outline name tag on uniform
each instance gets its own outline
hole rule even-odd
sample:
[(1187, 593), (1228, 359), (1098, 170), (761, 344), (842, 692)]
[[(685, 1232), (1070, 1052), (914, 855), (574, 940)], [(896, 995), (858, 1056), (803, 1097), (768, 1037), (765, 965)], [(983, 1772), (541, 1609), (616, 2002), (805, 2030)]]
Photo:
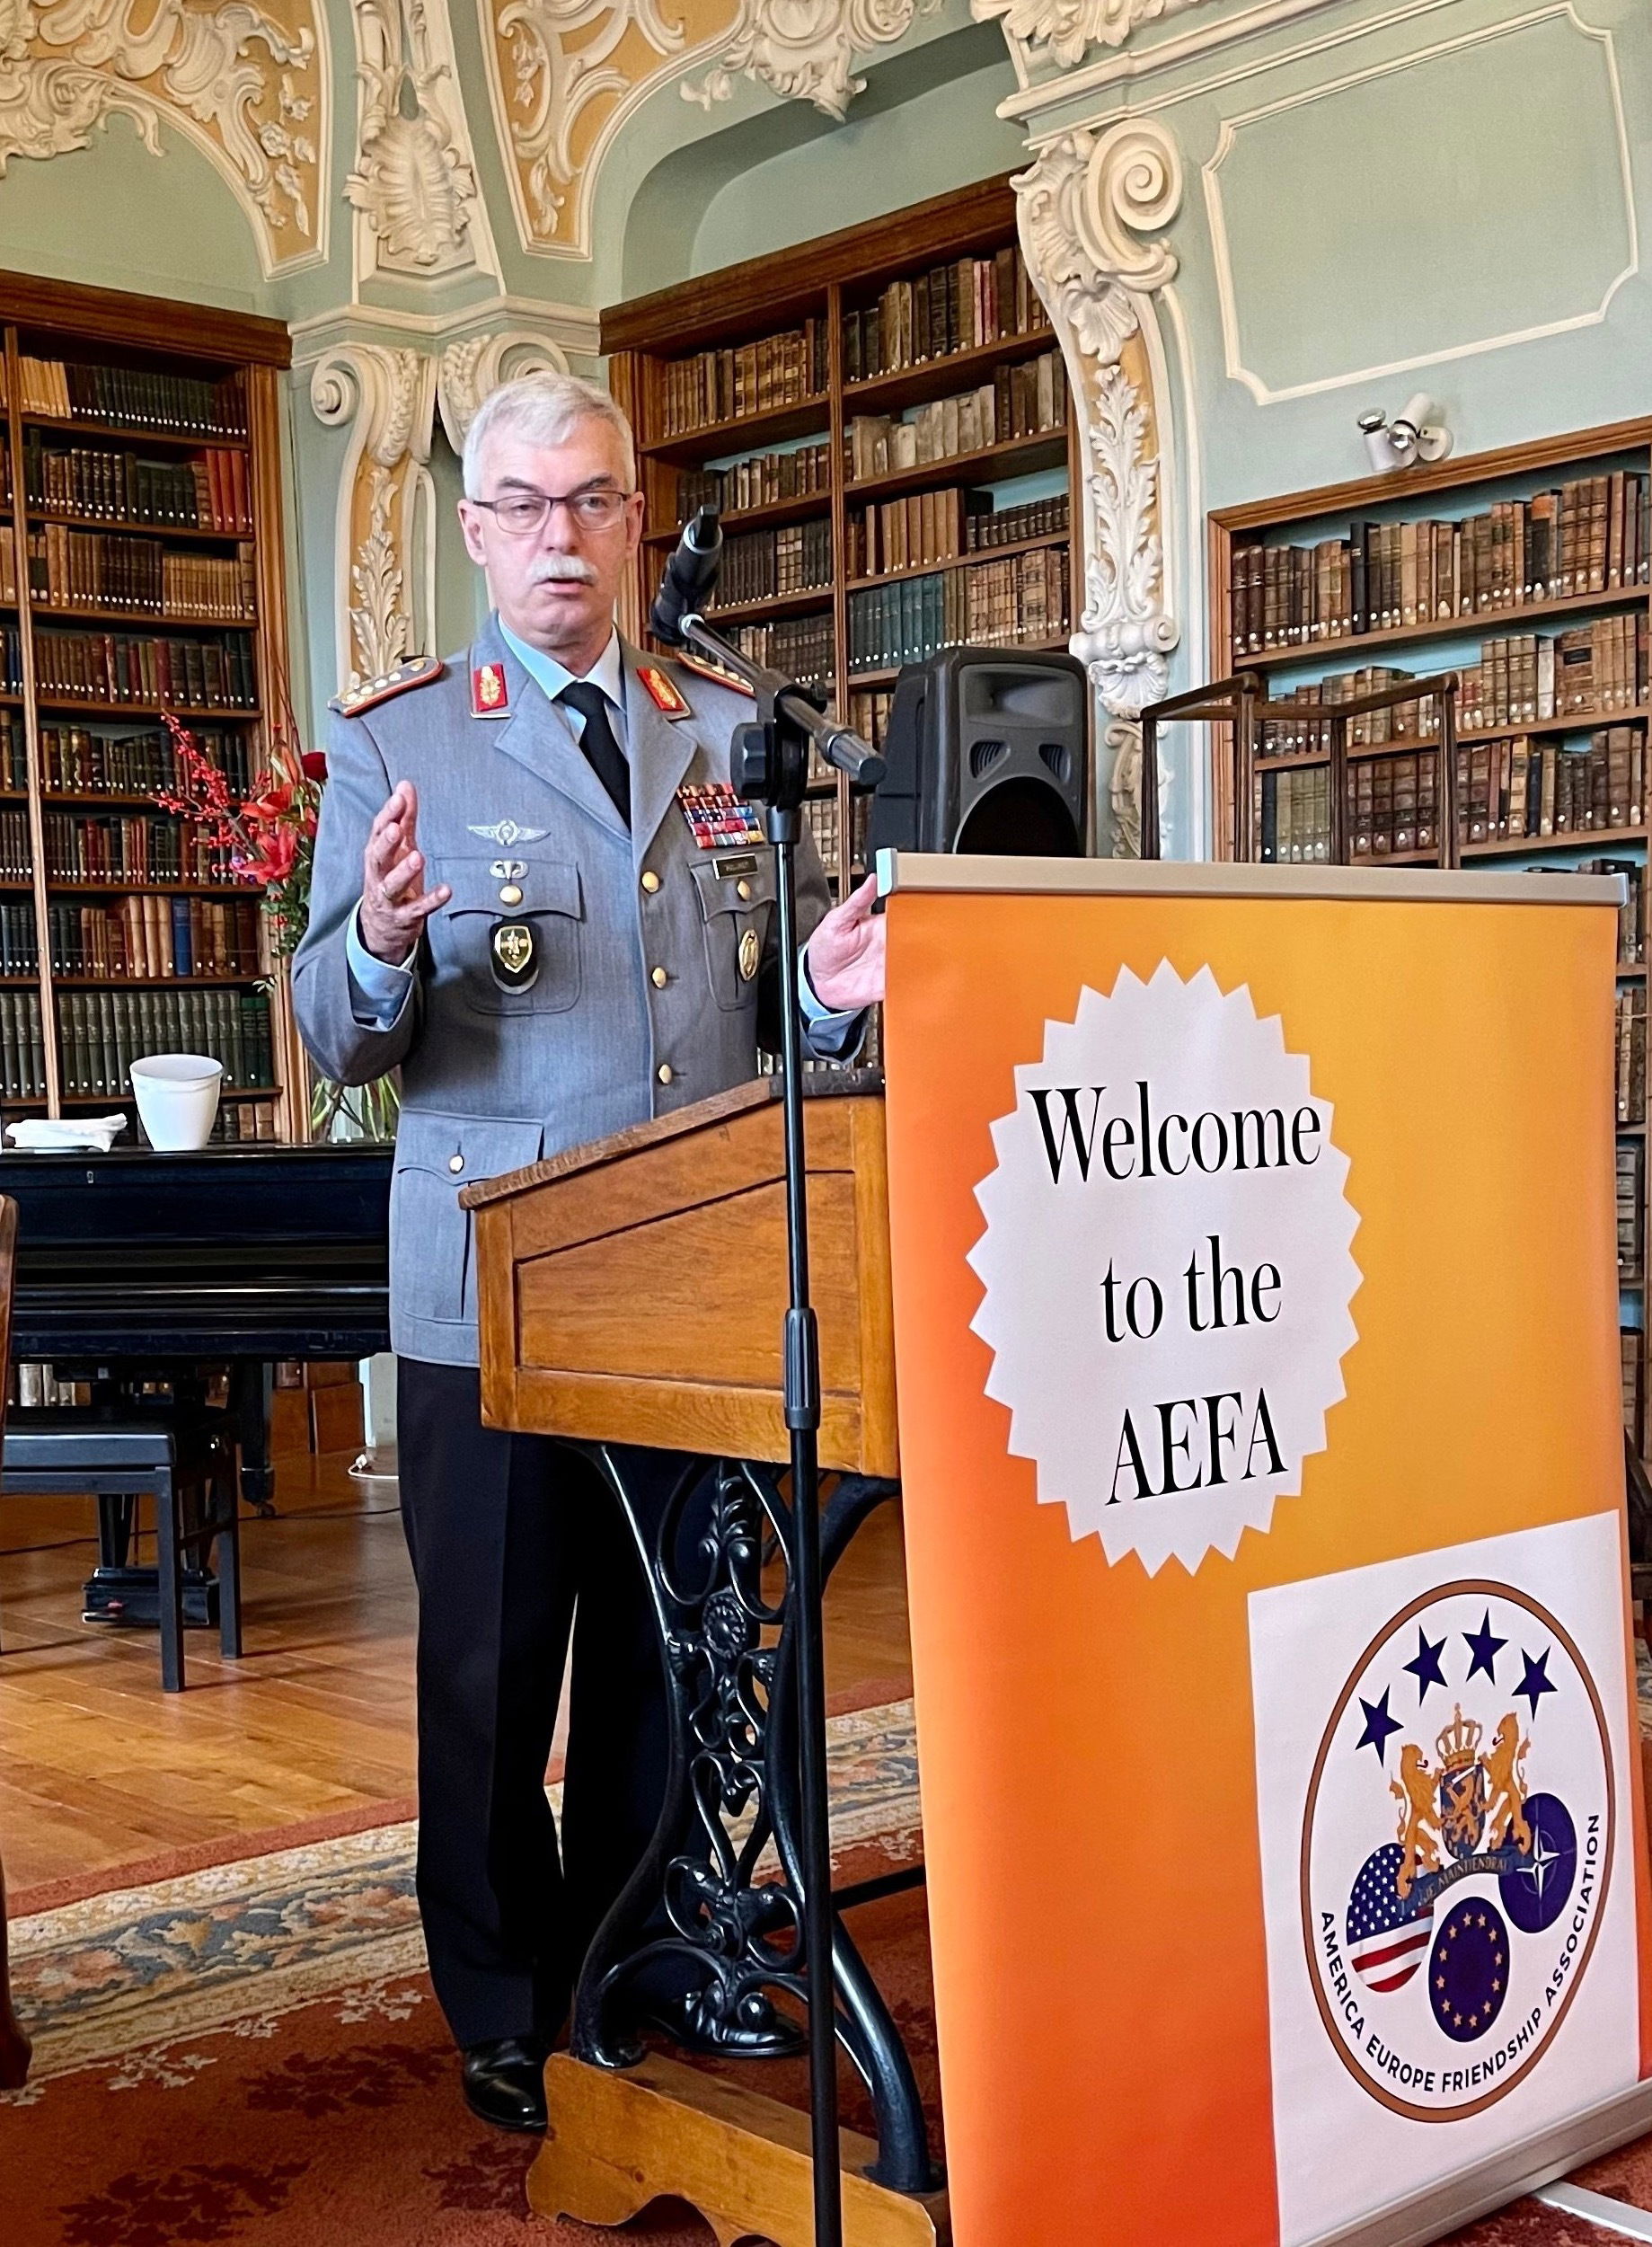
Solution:
[(764, 836), (757, 809), (739, 799), (729, 783), (714, 783), (684, 786), (676, 793), (698, 849), (706, 852), (732, 849), (763, 843)]

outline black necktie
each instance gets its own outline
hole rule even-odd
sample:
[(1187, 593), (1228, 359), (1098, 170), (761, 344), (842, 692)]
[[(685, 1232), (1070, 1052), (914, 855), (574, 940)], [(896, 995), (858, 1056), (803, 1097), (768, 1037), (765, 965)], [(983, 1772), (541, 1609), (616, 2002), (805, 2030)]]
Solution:
[(592, 680), (575, 680), (561, 690), (557, 699), (579, 713), (585, 721), (580, 745), (590, 765), (609, 795), (628, 831), (631, 822), (629, 766), (612, 730), (608, 713), (608, 697)]

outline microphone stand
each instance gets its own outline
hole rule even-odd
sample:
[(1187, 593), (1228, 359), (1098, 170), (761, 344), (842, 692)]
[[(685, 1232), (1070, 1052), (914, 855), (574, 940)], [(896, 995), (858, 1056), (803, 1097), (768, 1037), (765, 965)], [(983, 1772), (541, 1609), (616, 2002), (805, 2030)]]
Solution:
[[(762, 807), (765, 834), (775, 853), (780, 947), (782, 1107), (790, 1299), (783, 1335), (783, 1403), (790, 1438), (804, 1891), (803, 1926), (807, 1976), (815, 2247), (842, 2247), (842, 2220), (830, 1842), (818, 1505), (820, 1387), (817, 1323), (810, 1300), (801, 1062), (800, 958), (797, 925), (795, 852), (802, 827), (811, 739), (864, 791), (882, 778), (883, 760), (825, 716), (795, 681), (749, 660), (692, 612), (676, 625), (679, 635), (750, 686), (756, 698), (756, 718), (737, 729), (731, 745), (731, 774), (739, 798)], [(839, 844), (845, 868), (848, 838)]]

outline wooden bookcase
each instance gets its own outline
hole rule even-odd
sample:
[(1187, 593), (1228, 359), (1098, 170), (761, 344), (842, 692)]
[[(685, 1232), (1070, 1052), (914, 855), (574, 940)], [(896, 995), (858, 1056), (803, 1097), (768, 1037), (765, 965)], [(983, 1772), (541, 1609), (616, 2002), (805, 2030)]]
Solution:
[[(291, 358), (287, 329), (268, 320), (0, 272), (4, 363), (4, 548), (0, 692), (0, 1114), (132, 1111), (124, 1061), (170, 1046), (203, 1047), (226, 1062), (220, 1137), (303, 1137), (303, 1074), (282, 974), (272, 972), (255, 889), (198, 865), (186, 823), (152, 801), (163, 712), (174, 711), (244, 785), (264, 763), (264, 726), (283, 706), (287, 673), (277, 379)], [(185, 975), (181, 917), (191, 918)]]
[[(1338, 835), (1352, 863), (1566, 866), (1608, 860), (1638, 871), (1638, 907), (1626, 916), (1619, 966), (1619, 1219), (1625, 1420), (1643, 1456), (1652, 1440), (1647, 1277), (1652, 1234), (1647, 1093), (1648, 727), (1652, 699), (1647, 641), (1652, 601), (1652, 419), (1641, 419), (1215, 511), (1207, 523), (1212, 649), (1216, 676), (1253, 675), (1263, 696), (1250, 703), (1256, 752), (1247, 759), (1239, 726), (1216, 724), (1212, 734), (1217, 854), (1265, 856), (1282, 841), (1278, 792), (1286, 775), (1328, 771), (1327, 730), (1294, 754), (1268, 754), (1286, 694), (1305, 690), (1321, 708), (1321, 683), (1374, 666), (1461, 684), (1421, 705), (1409, 694), (1409, 738), (1339, 747), (1348, 774)], [(1379, 848), (1381, 818), (1361, 818), (1371, 795), (1408, 807), (1408, 787), (1371, 776), (1414, 766), (1443, 816), (1446, 798), (1438, 748), (1443, 716), (1456, 738), (1457, 834), (1453, 848), (1442, 815), (1431, 838), (1396, 819), (1389, 848)], [(1385, 544), (1391, 558), (1365, 599), (1374, 629), (1341, 633), (1356, 544), (1363, 557)], [(1476, 666), (1486, 684), (1506, 686), (1523, 714), (1497, 724), (1498, 707), (1476, 712)], [(1319, 549), (1318, 564), (1299, 563), (1294, 605), (1285, 564), (1267, 549)], [(1290, 834), (1330, 856), (1329, 818)], [(1249, 822), (1240, 801), (1247, 762), (1255, 776)], [(1562, 682), (1574, 662), (1587, 683), (1572, 697)], [(1274, 598), (1257, 597), (1258, 571), (1273, 576)], [(1410, 526), (1427, 522), (1450, 527), (1420, 536)], [(1259, 800), (1273, 789), (1272, 829)], [(1384, 623), (1378, 591), (1397, 597)], [(1552, 662), (1553, 694), (1537, 692)]]
[[(885, 291), (951, 264), (1018, 252), (1013, 191), (1003, 177), (773, 255), (738, 265), (604, 312), (601, 339), (614, 391), (636, 428), (647, 509), (645, 535), (623, 623), (639, 638), (666, 558), (685, 518), (680, 480), (808, 445), (822, 447), (817, 488), (722, 512), (726, 540), (796, 529), (814, 535), (806, 586), (736, 603), (725, 597), (713, 620), (731, 635), (744, 627), (791, 626), (812, 632), (815, 676), (840, 714), (876, 738), (899, 666), (851, 662), (864, 596), (895, 602), (906, 586), (914, 653), (950, 638), (977, 637), (965, 604), (991, 586), (1000, 605), (990, 634), (1003, 644), (1065, 646), (1072, 619), (1071, 496), (1077, 481), (1071, 404), (1056, 401), (1054, 425), (1003, 437), (991, 443), (879, 473), (853, 473), (850, 425), (859, 417), (913, 418), (928, 406), (1012, 377), (1059, 348), (1035, 295), (1020, 281), (1028, 324), (1007, 333), (981, 303), (977, 325), (1000, 330), (986, 341), (918, 354), (916, 336), (906, 365), (856, 376), (849, 323), (878, 305)], [(680, 365), (693, 355), (761, 346), (803, 330), (815, 348), (791, 347), (795, 379), (788, 388), (770, 349), (750, 409), (682, 427)], [(959, 491), (985, 513), (1005, 486), (1038, 477), (1038, 496), (1004, 503), (1044, 509), (1044, 528), (943, 560), (935, 501), (924, 545), (924, 495)], [(839, 895), (861, 871), (861, 827), (853, 827), (847, 783), (823, 770), (814, 783), (810, 821)], [(854, 525), (869, 509), (914, 499), (908, 561), (853, 572), (844, 566)], [(975, 335), (978, 315), (960, 280), (950, 335)], [(812, 668), (782, 649), (771, 659), (801, 672)], [(919, 588), (956, 571), (949, 595)], [(927, 634), (915, 611), (930, 601)], [(1030, 613), (1044, 630), (1016, 624)]]

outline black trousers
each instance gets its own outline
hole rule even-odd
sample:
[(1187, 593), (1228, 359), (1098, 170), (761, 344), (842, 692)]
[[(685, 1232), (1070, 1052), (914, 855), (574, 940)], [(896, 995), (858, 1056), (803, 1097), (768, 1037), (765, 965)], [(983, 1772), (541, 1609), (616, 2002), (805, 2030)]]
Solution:
[[(662, 1661), (641, 1563), (619, 1504), (585, 1457), (554, 1440), (483, 1428), (476, 1369), (405, 1359), (398, 1361), (398, 1446), (403, 1523), (419, 1589), (417, 1676), (420, 1818), (417, 1890), (436, 1993), (460, 2047), (510, 2037), (555, 2036), (589, 1941), (652, 1836), (667, 1783), (667, 1743)], [(574, 1658), (561, 1845), (543, 1786), (571, 1630)], [(674, 1454), (629, 1454), (632, 1468), (663, 1489)]]

